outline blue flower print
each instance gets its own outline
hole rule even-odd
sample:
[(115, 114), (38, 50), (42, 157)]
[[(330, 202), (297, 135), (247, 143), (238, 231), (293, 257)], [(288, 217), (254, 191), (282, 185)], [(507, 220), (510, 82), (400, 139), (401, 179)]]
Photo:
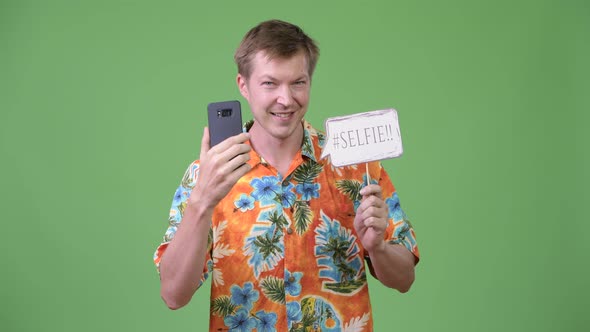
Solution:
[(297, 302), (289, 302), (286, 304), (287, 308), (287, 315), (289, 328), (294, 323), (301, 321), (302, 317), (302, 313), (300, 304)]
[(239, 309), (234, 315), (230, 315), (224, 318), (225, 325), (229, 327), (229, 331), (247, 332), (251, 331), (256, 327), (256, 323), (255, 318), (251, 317), (246, 309)]
[[(367, 182), (367, 175), (365, 172), (363, 175), (363, 183), (362, 187), (364, 188), (366, 186)], [(378, 184), (378, 181), (376, 179), (372, 178), (371, 177), (370, 184)]]
[(403, 240), (401, 241), (405, 240), (406, 237), (409, 231), (409, 228), (406, 223), (404, 223), (395, 228), (393, 236), (396, 239)]
[(258, 311), (255, 316), (256, 316), (256, 328), (258, 332), (276, 332), (277, 313), (271, 313), (273, 312), (266, 313), (263, 311)]
[(289, 182), (287, 186), (283, 186), (281, 196), (281, 203), (283, 207), (287, 208), (291, 207), (294, 203), (296, 199), (296, 196), (294, 192), (293, 193), (294, 186), (293, 184)]
[(292, 273), (287, 270), (285, 272), (285, 289), (286, 293), (292, 296), (299, 296), (301, 292), (302, 287), (301, 286), (300, 281), (304, 273), (300, 272), (296, 272)]
[(204, 280), (208, 279), (209, 273), (213, 271), (213, 268), (214, 264), (212, 259), (211, 259), (206, 262), (207, 269), (206, 272), (204, 272), (202, 280), (200, 280), (200, 283), (201, 285)]
[(166, 241), (171, 241), (174, 237), (177, 230), (177, 226), (175, 225), (171, 226), (167, 229), (167, 230), (164, 237)]
[(296, 191), (300, 194), (302, 195), (302, 200), (307, 201), (311, 200), (313, 198), (318, 198), (319, 196), (320, 183), (302, 183), (302, 184), (298, 184), (296, 187)]
[(235, 207), (243, 212), (245, 212), (248, 210), (253, 210), (254, 208), (254, 203), (255, 199), (250, 196), (245, 194), (241, 194), (240, 198), (234, 202)]
[(239, 305), (246, 309), (250, 310), (255, 302), (259, 299), (259, 292), (253, 289), (253, 285), (252, 282), (245, 283), (243, 289), (236, 285), (231, 286), (231, 302), (236, 305)]
[(273, 200), (276, 196), (280, 189), (278, 178), (274, 176), (265, 176), (260, 179), (258, 178), (253, 179), (250, 185), (255, 189), (252, 193), (252, 197), (259, 201), (266, 202)]
[(387, 204), (389, 211), (389, 213), (388, 218), (392, 218), (394, 221), (398, 221), (403, 219), (404, 217), (404, 213), (402, 209), (401, 208), (399, 198), (397, 194), (397, 192), (395, 192), (391, 197), (386, 199), (385, 203)]
[(401, 224), (396, 226), (393, 236), (393, 239), (389, 243), (397, 244), (401, 243), (405, 245), (407, 249), (411, 251), (416, 244), (416, 242), (410, 231), (410, 227), (406, 221)]
[(321, 133), (318, 132), (318, 143), (321, 149), (322, 148), (323, 150), (325, 143), (325, 135)]
[(183, 186), (179, 186), (176, 191), (174, 195), (173, 201), (173, 205), (176, 206), (180, 205), (182, 203), (188, 198), (189, 194), (189, 193), (188, 189)]

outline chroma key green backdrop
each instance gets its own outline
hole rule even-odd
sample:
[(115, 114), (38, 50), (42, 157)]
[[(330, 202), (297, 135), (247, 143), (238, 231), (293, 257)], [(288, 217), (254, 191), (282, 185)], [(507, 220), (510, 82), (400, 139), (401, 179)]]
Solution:
[(383, 162), (398, 190), (403, 207), (415, 226), (422, 256), (414, 286), (408, 294), (396, 294), (370, 279), (376, 331), (586, 331), (590, 325), (588, 279), (589, 245), (588, 186), (590, 83), (590, 4), (586, 1), (466, 1), (145, 1), (52, 1), (0, 0), (0, 168), (1, 216), (0, 331), (204, 331), (208, 325), (209, 284), (197, 293), (188, 307), (170, 312), (159, 297), (159, 281), (151, 258), (165, 231), (170, 202), (187, 164), (197, 157), (208, 102), (239, 98), (249, 120), (249, 108), (236, 89), (233, 53), (245, 31), (261, 21), (275, 17), (297, 23), (320, 43), (321, 55), (314, 79), (308, 119), (319, 128), (326, 118), (391, 107), (398, 109), (405, 155)]

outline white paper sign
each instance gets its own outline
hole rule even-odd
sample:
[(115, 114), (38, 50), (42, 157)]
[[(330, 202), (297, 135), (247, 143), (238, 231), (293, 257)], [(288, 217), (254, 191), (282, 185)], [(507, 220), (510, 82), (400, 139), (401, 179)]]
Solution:
[(327, 139), (321, 155), (321, 160), (330, 154), (332, 164), (338, 167), (385, 159), (398, 157), (402, 155), (403, 149), (397, 113), (396, 109), (386, 109), (326, 119), (325, 124)]

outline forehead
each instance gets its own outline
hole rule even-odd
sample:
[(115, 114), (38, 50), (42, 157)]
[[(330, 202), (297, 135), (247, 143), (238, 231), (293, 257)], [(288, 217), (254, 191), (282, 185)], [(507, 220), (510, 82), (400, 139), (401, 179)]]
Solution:
[(286, 76), (297, 76), (308, 75), (308, 62), (304, 52), (299, 52), (292, 56), (287, 58), (279, 57), (271, 57), (264, 51), (258, 51), (252, 59), (252, 69), (251, 76), (262, 76), (266, 75), (273, 76), (281, 75)]

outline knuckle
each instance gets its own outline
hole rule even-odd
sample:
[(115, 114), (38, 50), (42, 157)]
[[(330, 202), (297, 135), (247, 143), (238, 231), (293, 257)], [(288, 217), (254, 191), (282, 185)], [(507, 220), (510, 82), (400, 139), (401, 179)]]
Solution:
[(241, 134), (236, 135), (232, 137), (232, 142), (237, 143), (235, 144), (241, 143), (245, 141), (246, 141), (246, 134), (245, 136), (242, 132)]
[(213, 166), (213, 170), (214, 170), (218, 169), (221, 163), (221, 159), (219, 155), (213, 155), (211, 158), (211, 165)]

